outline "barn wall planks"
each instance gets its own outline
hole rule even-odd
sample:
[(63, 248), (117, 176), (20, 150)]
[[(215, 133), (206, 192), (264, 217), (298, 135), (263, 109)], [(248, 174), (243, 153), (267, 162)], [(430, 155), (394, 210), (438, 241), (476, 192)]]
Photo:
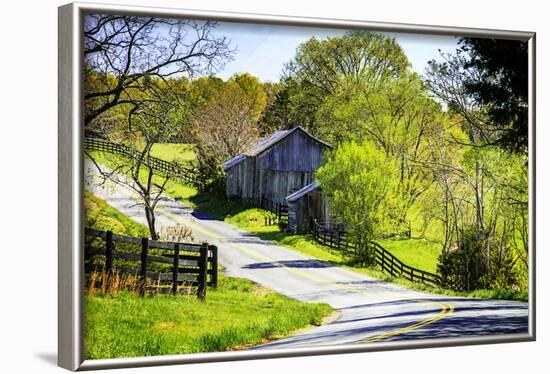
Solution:
[(301, 128), (295, 128), (277, 142), (255, 155), (247, 155), (244, 159), (227, 170), (226, 191), (228, 196), (232, 196), (259, 201), (263, 195), (276, 203), (286, 204), (286, 196), (313, 182), (315, 177), (315, 172), (321, 165), (322, 155), (328, 146), (314, 138)]
[(328, 207), (322, 193), (322, 189), (317, 189), (312, 191), (311, 191), (294, 201), (288, 203), (288, 215), (289, 229), (294, 232), (306, 232), (310, 230), (310, 226), (312, 219), (322, 220), (323, 221), (328, 219)]

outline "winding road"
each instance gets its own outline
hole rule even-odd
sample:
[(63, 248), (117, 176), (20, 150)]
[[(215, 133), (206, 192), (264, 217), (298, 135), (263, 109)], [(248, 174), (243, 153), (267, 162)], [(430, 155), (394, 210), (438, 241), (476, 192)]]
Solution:
[[(436, 295), (415, 291), (344, 269), (263, 240), (222, 221), (212, 219), (198, 213), (169, 197), (164, 197), (157, 209), (157, 223), (159, 227), (164, 225), (185, 224), (191, 228), (195, 238), (217, 245), (219, 249), (219, 260), (228, 275), (246, 278), (285, 295), (302, 301), (327, 303), (339, 312), (338, 318), (327, 324), (251, 349), (266, 349), (307, 347), (415, 339), (425, 339), (498, 335), (503, 334), (528, 334), (528, 304), (524, 302), (462, 298)], [(99, 184), (98, 172), (91, 162), (85, 161), (85, 188), (138, 222), (146, 223), (142, 207), (137, 205), (134, 193), (129, 189), (108, 183)]]

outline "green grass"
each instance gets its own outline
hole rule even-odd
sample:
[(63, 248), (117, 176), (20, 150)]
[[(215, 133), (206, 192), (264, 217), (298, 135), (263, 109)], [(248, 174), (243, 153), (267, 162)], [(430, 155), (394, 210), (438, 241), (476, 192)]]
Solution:
[(86, 226), (100, 230), (110, 230), (119, 234), (141, 237), (149, 237), (149, 231), (147, 227), (131, 219), (103, 200), (89, 192), (85, 190), (84, 195), (84, 200), (85, 220)]
[[(350, 256), (346, 256), (344, 253), (319, 244), (309, 235), (296, 235), (284, 232), (276, 225), (264, 225), (262, 219), (266, 212), (260, 209), (255, 208), (241, 211), (232, 216), (225, 217), (225, 221), (252, 233), (265, 240), (269, 240), (300, 253), (316, 258), (361, 274), (397, 284), (409, 289), (450, 296), (527, 301), (529, 293), (525, 291), (493, 290), (478, 290), (466, 292), (460, 292), (413, 282), (403, 278), (393, 277), (380, 271), (376, 268), (362, 267), (357, 265)], [(379, 242), (401, 260), (400, 254), (405, 254), (410, 259), (414, 250), (428, 256), (427, 260), (423, 259), (407, 262), (404, 258), (403, 261), (411, 266), (417, 266), (421, 269), (430, 265), (436, 267), (439, 250), (435, 243), (418, 239), (396, 241), (386, 240)], [(411, 242), (410, 250), (406, 242)]]
[(195, 147), (193, 144), (162, 143), (154, 144), (151, 150), (151, 155), (158, 158), (171, 162), (174, 161), (180, 163), (187, 163), (192, 162), (196, 159), (194, 151)]
[(241, 212), (252, 208), (252, 204), (244, 201), (227, 199), (226, 197), (216, 193), (201, 192), (189, 198), (191, 206), (202, 213), (204, 213), (215, 219), (224, 221), (227, 218), (233, 217)]
[[(195, 187), (184, 184), (174, 180), (169, 180), (165, 187), (165, 192), (176, 199), (189, 203), (191, 203), (189, 199), (197, 194), (197, 190)], [(123, 157), (118, 155), (114, 155), (110, 153), (97, 151), (91, 151), (90, 154), (97, 163), (112, 169), (114, 169), (126, 164), (127, 160)], [(146, 183), (147, 179), (147, 171), (144, 167), (140, 172), (139, 178), (142, 183)], [(164, 178), (160, 175), (153, 175), (153, 183), (160, 184), (164, 183)]]
[(219, 289), (208, 289), (206, 302), (198, 302), (194, 296), (177, 296), (159, 295), (152, 297), (141, 297), (126, 293), (119, 294), (113, 297), (86, 296), (85, 301), (85, 350), (87, 359), (112, 358), (221, 351), (240, 349), (288, 335), (297, 330), (312, 325), (320, 325), (325, 317), (333, 311), (327, 304), (304, 303), (286, 297), (263, 288), (247, 280), (221, 276)]
[(437, 271), (438, 258), (441, 252), (442, 246), (440, 243), (431, 241), (424, 239), (410, 239), (406, 240), (377, 240), (378, 243), (401, 261), (410, 266), (415, 268), (433, 273)]

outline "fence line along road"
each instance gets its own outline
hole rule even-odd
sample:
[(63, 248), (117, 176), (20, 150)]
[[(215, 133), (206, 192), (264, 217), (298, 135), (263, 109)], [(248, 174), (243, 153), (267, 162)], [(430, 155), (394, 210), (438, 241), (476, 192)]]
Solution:
[[(376, 264), (380, 266), (382, 272), (388, 273), (392, 276), (399, 276), (414, 282), (418, 282), (434, 286), (442, 286), (444, 283), (440, 276), (423, 270), (412, 267), (404, 263), (380, 245), (374, 242), (374, 257)], [(324, 226), (314, 219), (313, 224), (313, 238), (319, 243), (328, 247), (347, 252), (353, 252), (357, 249), (355, 243), (347, 239), (345, 231), (339, 227), (331, 228)]]
[(263, 195), (261, 196), (260, 203), (260, 208), (271, 212), (276, 215), (278, 222), (282, 222), (288, 225), (288, 205), (280, 203), (277, 203)]
[[(175, 162), (169, 162), (153, 156), (149, 156), (147, 159), (142, 161), (152, 168), (152, 169), (181, 180), (185, 182), (194, 183), (196, 182), (195, 171), (192, 169), (183, 167)], [(123, 156), (132, 159), (138, 158), (140, 157), (139, 153), (122, 144), (118, 144), (99, 138), (84, 138), (84, 142), (83, 144), (85, 149), (106, 152)]]
[[(205, 243), (200, 244), (190, 243), (167, 242), (116, 234), (109, 231), (102, 231), (86, 227), (85, 232), (85, 249), (86, 272), (98, 270), (92, 263), (92, 259), (97, 256), (103, 256), (105, 261), (102, 269), (108, 276), (115, 270), (119, 273), (138, 276), (141, 283), (140, 292), (144, 296), (146, 287), (146, 279), (152, 280), (158, 284), (171, 284), (172, 293), (177, 295), (178, 285), (197, 287), (197, 297), (201, 300), (205, 300), (207, 286), (216, 288), (218, 283), (218, 250), (216, 246)], [(137, 263), (140, 267), (115, 266), (112, 261), (116, 259)], [(139, 253), (124, 251), (119, 247), (132, 247), (139, 248)], [(149, 268), (154, 264), (162, 269), (154, 272)], [(157, 253), (152, 254), (151, 250)]]

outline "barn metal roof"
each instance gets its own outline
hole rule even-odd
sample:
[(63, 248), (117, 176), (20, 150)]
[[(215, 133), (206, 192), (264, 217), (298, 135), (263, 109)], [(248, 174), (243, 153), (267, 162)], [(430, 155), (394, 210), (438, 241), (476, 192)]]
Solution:
[(286, 199), (288, 202), (292, 202), (297, 200), (310, 192), (311, 192), (318, 189), (319, 185), (315, 182), (314, 182), (310, 184), (309, 184), (297, 191), (287, 196)]
[(237, 164), (244, 160), (246, 157), (247, 156), (240, 154), (242, 155), (238, 155), (227, 161), (221, 164), (221, 167), (226, 171)]
[(293, 130), (278, 130), (273, 133), (268, 137), (262, 140), (254, 145), (246, 151), (245, 150), (244, 154), (250, 156), (255, 156), (272, 146), (287, 136)]
[(311, 138), (320, 143), (332, 149), (332, 146), (325, 142), (317, 138), (310, 134), (300, 126), (298, 126), (290, 130), (280, 130), (276, 131), (268, 137), (254, 145), (248, 150), (244, 152), (245, 155), (254, 157), (258, 155), (267, 149), (271, 147), (291, 134), (299, 129)]
[(315, 137), (307, 132), (306, 130), (299, 126), (289, 130), (278, 130), (276, 131), (266, 138), (263, 139), (251, 147), (242, 154), (235, 157), (219, 165), (226, 171), (237, 164), (244, 160), (246, 156), (253, 157), (258, 156), (259, 154), (273, 146), (294, 132), (300, 130), (308, 136), (314, 140), (332, 149), (331, 145)]

